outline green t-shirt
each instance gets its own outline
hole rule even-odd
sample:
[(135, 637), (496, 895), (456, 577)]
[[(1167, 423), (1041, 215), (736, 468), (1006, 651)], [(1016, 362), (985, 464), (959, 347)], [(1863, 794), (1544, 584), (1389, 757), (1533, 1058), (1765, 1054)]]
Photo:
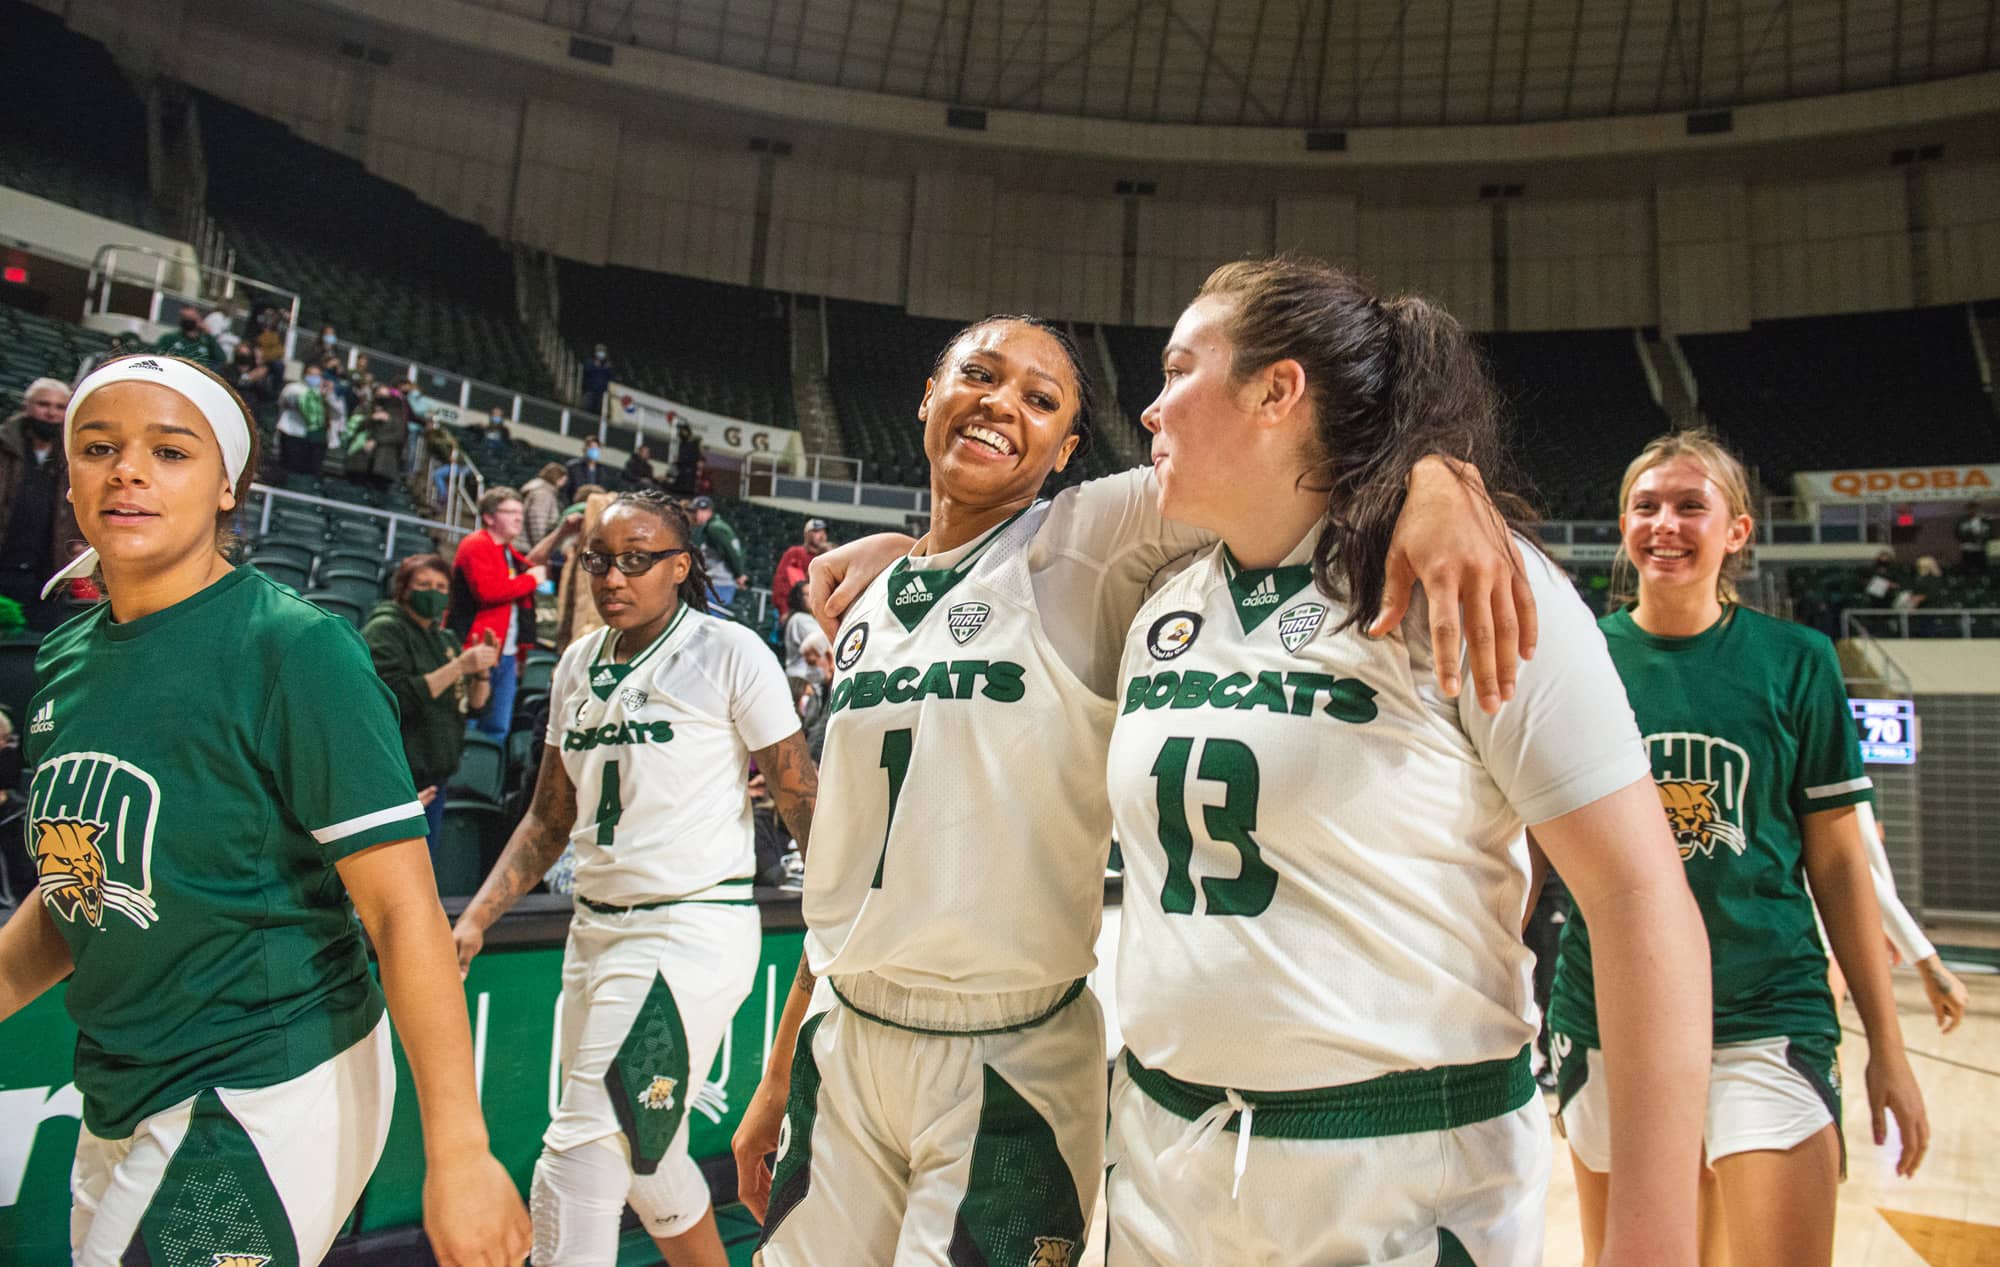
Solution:
[(204, 331), (199, 331), (193, 335), (186, 335), (177, 328), (163, 335), (154, 346), (157, 351), (201, 364), (211, 369), (220, 369), (225, 361), (219, 344), (213, 336)]
[(26, 751), (34, 766), (28, 836), (43, 902), (75, 959), (65, 1003), (79, 1030), (74, 1071), (90, 1131), (109, 1140), (128, 1136), (140, 1119), (206, 1089), (266, 1087), (302, 1074), (366, 1036), (383, 1012), (356, 918), (333, 863), (372, 845), (424, 836), (426, 823), (404, 761), (394, 706), (355, 631), (247, 566), (172, 607), (119, 625), (105, 603), (65, 623), (41, 644)]
[[(1858, 804), (1870, 796), (1834, 647), (1826, 637), (1805, 627), (1736, 607), (1712, 628), (1688, 638), (1649, 635), (1623, 610), (1599, 621), (1645, 741), (1659, 791), (1707, 927), (1711, 957), (1715, 1043), (1784, 1036), (1839, 1038), (1838, 1024), (1827, 982), (1827, 965), (1804, 875), (1801, 821), (1806, 814)], [(1579, 912), (1565, 926), (1549, 1016), (1552, 1029), (1590, 1046), (1599, 1045), (1588, 927)]]

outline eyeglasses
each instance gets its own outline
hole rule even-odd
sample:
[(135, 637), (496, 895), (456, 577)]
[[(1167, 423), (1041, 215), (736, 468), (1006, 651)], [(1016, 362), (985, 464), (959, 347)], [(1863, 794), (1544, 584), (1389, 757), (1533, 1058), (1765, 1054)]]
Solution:
[(606, 575), (614, 565), (621, 573), (630, 576), (644, 575), (660, 562), (677, 555), (690, 553), (687, 549), (678, 548), (660, 551), (633, 550), (614, 555), (603, 552), (584, 551), (577, 554), (577, 562), (586, 573), (596, 576)]

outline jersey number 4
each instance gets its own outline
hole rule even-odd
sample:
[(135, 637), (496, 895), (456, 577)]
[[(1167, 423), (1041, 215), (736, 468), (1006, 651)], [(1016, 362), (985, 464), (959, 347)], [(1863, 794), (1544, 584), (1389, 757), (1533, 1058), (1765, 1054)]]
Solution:
[[(1278, 873), (1262, 859), (1260, 847), (1254, 838), (1260, 782), (1259, 769), (1252, 749), (1237, 740), (1210, 738), (1203, 744), (1198, 770), (1199, 780), (1221, 784), (1225, 790), (1223, 804), (1202, 806), (1203, 827), (1211, 841), (1233, 847), (1240, 856), (1240, 869), (1234, 877), (1204, 877), (1200, 883), (1207, 915), (1255, 916), (1268, 909), (1277, 887)], [(1195, 846), (1185, 806), (1190, 761), (1196, 740), (1188, 738), (1168, 738), (1150, 771), (1156, 781), (1159, 835), (1168, 870), (1161, 894), (1162, 909), (1169, 914), (1193, 914), (1195, 907), (1195, 889), (1190, 868)]]
[(622, 798), (619, 765), (618, 761), (607, 761), (604, 766), (596, 820), (597, 825), (596, 846), (607, 850), (614, 845), (616, 829), (622, 816)]

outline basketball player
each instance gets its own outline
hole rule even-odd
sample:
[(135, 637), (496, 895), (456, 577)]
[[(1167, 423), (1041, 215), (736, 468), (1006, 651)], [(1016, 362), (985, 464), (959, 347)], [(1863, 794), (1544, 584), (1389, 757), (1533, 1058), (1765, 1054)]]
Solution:
[[(1861, 822), (1862, 840), (1869, 850), (1871, 877), (1888, 945), (1898, 958), (1915, 966), (1939, 1027), (1942, 1033), (1951, 1033), (1961, 1023), (1969, 1005), (1969, 995), (1963, 984), (1947, 966), (1900, 898), (1885, 850), (1883, 835), (1871, 801), (1860, 802), (1855, 808)], [(1836, 964), (1829, 968), (1829, 985), (1836, 1002), (1846, 996), (1846, 984)]]
[[(254, 478), (257, 441), (251, 413), (218, 377), (180, 358), (148, 352), (107, 361), (80, 382), (63, 422), (73, 504), (90, 549), (50, 584), (100, 568), (108, 601), (68, 621), (41, 645), (29, 728), (30, 834), (42, 900), (21, 905), (0, 932), (0, 1021), (67, 976), (65, 1004), (78, 1029), (74, 1077), (85, 1104), (73, 1175), (72, 1258), (83, 1267), (319, 1263), (354, 1207), (385, 1146), (396, 1089), (384, 995), (416, 1081), (426, 1144), (425, 1223), (441, 1263), (493, 1265), (517, 1260), (528, 1244), (527, 1216), (507, 1174), (491, 1156), (473, 1084), (470, 1031), (391, 699), (352, 628), (220, 553), (220, 534)], [(380, 962), (381, 988), (372, 980), (357, 911)]]
[(1515, 697), (1493, 717), (1437, 691), (1421, 605), (1390, 638), (1366, 639), (1357, 627), (1378, 605), (1396, 486), (1423, 453), (1448, 450), (1492, 470), (1500, 451), (1494, 392), (1458, 322), (1416, 296), (1381, 301), (1346, 272), (1283, 258), (1225, 265), (1210, 275), (1164, 349), (1164, 389), (1146, 412), (1163, 514), (1221, 536), (1146, 600), (1126, 636), (1107, 776), (1125, 870), (1117, 999), (1127, 1049), (1114, 1072), (1107, 1186), (1111, 1264), (1452, 1263), (1528, 1267), (1541, 1262), (1550, 1125), (1529, 1066), (1538, 1019), (1520, 930), (1530, 887), (1525, 822), (1562, 869), (1578, 907), (1609, 917), (1604, 971), (1625, 1002), (1606, 1022), (1622, 1097), (1613, 1121), (1630, 1168), (1611, 1214), (1618, 1244), (1691, 1259), (1706, 1011), (1701, 926), (1662, 823), (1636, 730), (1599, 634), (1558, 567), (1530, 548), (1525, 568), (1542, 616), (1541, 657), (1523, 668)]
[(671, 1267), (726, 1267), (703, 1175), (688, 1153), (688, 1114), (732, 1018), (753, 985), (762, 936), (751, 885), (755, 864), (747, 763), (754, 757), (788, 826), (803, 848), (810, 832), (817, 781), (780, 664), (750, 629), (707, 614), (707, 580), (689, 547), (693, 526), (679, 505), (655, 490), (621, 495), (608, 507), (577, 557), (606, 626), (571, 643), (553, 674), (549, 729), (533, 804), (455, 929), (462, 968), (480, 951), (485, 931), (543, 876), (567, 843), (574, 847), (576, 908), (564, 956), (560, 1052), (565, 1082), (531, 1185), (536, 1267), (608, 1267), (616, 1261), (620, 1217), (629, 1202)]
[[(1830, 1264), (1837, 1180), (1843, 1168), (1837, 1046), (1840, 1032), (1814, 916), (1815, 903), (1869, 1038), (1866, 1084), (1876, 1144), (1886, 1140), (1885, 1110), (1896, 1117), (1903, 1138), (1898, 1173), (1913, 1174), (1930, 1134), (1922, 1098), (1907, 1062), (1884, 957), (1882, 926), (1857, 809), (1870, 795), (1833, 646), (1818, 632), (1740, 607), (1734, 587), (1753, 531), (1744, 469), (1711, 435), (1691, 431), (1654, 440), (1628, 467), (1620, 488), (1622, 568), (1637, 569), (1637, 603), (1599, 621), (1645, 740), (1657, 790), (1706, 925), (1713, 975), (1713, 1041), (1705, 1129), (1706, 1159), (1714, 1178), (1703, 1196), (1733, 1263)], [(1595, 1261), (1606, 1235), (1605, 1202), (1614, 1152), (1622, 1170), (1631, 1154), (1610, 1145), (1600, 1019), (1616, 1008), (1625, 986), (1596, 978), (1603, 930), (1584, 912), (1565, 927), (1551, 1009), (1562, 1113), (1577, 1179), (1587, 1259)]]
[[(734, 1140), (742, 1192), (767, 1227), (761, 1260), (771, 1267), (838, 1263), (1067, 1263), (1081, 1244), (1099, 1177), (1105, 1104), (1102, 1014), (1083, 981), (1092, 967), (1111, 824), (1102, 767), (1113, 714), (1118, 641), (1154, 572), (1206, 536), (1160, 518), (1150, 474), (1139, 470), (1036, 500), (1046, 477), (1070, 461), (1090, 421), (1090, 381), (1068, 336), (1038, 319), (1002, 316), (967, 326), (941, 351), (920, 407), (934, 503), (930, 534), (861, 591), (834, 641), (836, 673), (824, 759), (829, 803), (806, 875), (807, 951), (765, 1077)], [(1446, 466), (1432, 462), (1414, 480), (1411, 551), (1441, 587), (1480, 572), (1481, 619), (1504, 627), (1510, 676), (1515, 630), (1506, 545), (1463, 530), (1476, 505)], [(824, 996), (805, 1019), (815, 977), (825, 978)], [(775, 1177), (762, 1163), (776, 1149)]]

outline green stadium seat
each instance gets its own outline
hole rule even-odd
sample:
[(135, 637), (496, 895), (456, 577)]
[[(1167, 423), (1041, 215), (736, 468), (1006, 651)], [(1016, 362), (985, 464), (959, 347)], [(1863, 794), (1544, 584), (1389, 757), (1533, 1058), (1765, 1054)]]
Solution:
[(503, 797), (505, 786), (506, 760), (503, 745), (483, 735), (468, 734), (459, 765), (449, 781), (450, 800), (455, 803), (462, 797), (481, 803), (498, 804)]

